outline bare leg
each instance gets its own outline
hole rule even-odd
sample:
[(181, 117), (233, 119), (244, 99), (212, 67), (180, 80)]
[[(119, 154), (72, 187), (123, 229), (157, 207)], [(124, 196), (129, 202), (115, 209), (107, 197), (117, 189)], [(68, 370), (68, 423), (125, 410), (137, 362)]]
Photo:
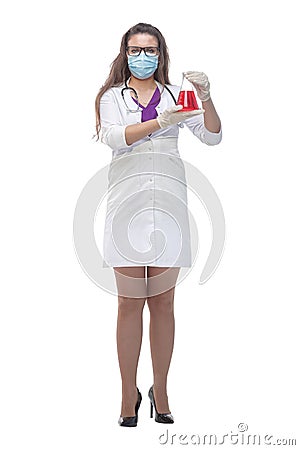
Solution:
[(143, 330), (142, 323), (142, 314), (146, 298), (146, 292), (145, 267), (139, 266), (134, 267), (114, 267), (118, 293), (117, 345), (118, 357), (122, 381), (122, 397), (121, 416), (135, 416), (135, 405), (137, 401), (136, 375), (142, 340), (142, 334)]
[(150, 312), (150, 340), (154, 382), (153, 391), (157, 409), (159, 413), (170, 413), (168, 402), (167, 389), (167, 377), (172, 355), (174, 343), (175, 322), (174, 315), (174, 300), (175, 286), (180, 268), (176, 267), (172, 268), (148, 267), (147, 301)]

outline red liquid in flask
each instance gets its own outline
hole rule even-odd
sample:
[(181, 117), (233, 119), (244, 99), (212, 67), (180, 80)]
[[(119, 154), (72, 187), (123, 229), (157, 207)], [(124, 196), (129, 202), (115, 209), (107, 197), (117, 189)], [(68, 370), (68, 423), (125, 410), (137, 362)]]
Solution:
[(194, 91), (192, 90), (190, 91), (180, 91), (177, 103), (177, 105), (182, 105), (183, 107), (180, 111), (189, 111), (198, 110), (199, 108)]

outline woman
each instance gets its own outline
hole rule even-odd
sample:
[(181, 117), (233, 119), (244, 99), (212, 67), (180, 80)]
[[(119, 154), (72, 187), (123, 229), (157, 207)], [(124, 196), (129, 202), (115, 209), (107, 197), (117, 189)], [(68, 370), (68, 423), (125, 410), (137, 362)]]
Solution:
[(169, 64), (168, 50), (164, 38), (158, 29), (149, 24), (139, 23), (128, 30), (123, 36), (119, 54), (112, 64), (109, 76), (96, 97), (96, 129), (98, 138), (101, 129), (103, 142), (112, 148), (112, 159), (108, 177), (110, 190), (108, 195), (104, 239), (104, 267), (113, 267), (118, 291), (117, 347), (122, 383), (122, 402), (119, 426), (137, 426), (138, 412), (142, 397), (136, 383), (136, 375), (142, 339), (142, 313), (146, 301), (150, 312), (150, 339), (153, 370), (153, 384), (148, 393), (151, 409), (151, 418), (155, 407), (155, 421), (162, 423), (173, 423), (174, 419), (169, 408), (167, 392), (167, 377), (174, 344), (174, 290), (180, 267), (191, 267), (190, 242), (184, 167), (177, 146), (179, 128), (183, 121), (197, 138), (208, 145), (217, 145), (222, 139), (221, 123), (210, 96), (210, 84), (204, 72), (186, 72), (186, 76), (195, 87), (204, 109), (182, 113), (176, 103), (180, 88), (170, 84), (168, 72)]

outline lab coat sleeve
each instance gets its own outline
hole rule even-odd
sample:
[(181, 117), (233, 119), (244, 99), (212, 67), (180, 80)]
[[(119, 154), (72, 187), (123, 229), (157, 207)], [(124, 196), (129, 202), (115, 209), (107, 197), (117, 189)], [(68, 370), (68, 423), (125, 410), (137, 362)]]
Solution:
[(125, 133), (125, 129), (127, 125), (121, 123), (120, 113), (116, 98), (112, 90), (108, 90), (102, 95), (100, 102), (101, 133), (101, 142), (105, 143), (114, 150), (118, 150), (122, 148), (130, 148), (130, 146), (126, 144)]
[(215, 133), (210, 131), (205, 127), (203, 114), (199, 115), (201, 116), (196, 116), (186, 120), (184, 123), (198, 139), (202, 142), (208, 145), (216, 145), (220, 143), (222, 139), (222, 126), (218, 133)]

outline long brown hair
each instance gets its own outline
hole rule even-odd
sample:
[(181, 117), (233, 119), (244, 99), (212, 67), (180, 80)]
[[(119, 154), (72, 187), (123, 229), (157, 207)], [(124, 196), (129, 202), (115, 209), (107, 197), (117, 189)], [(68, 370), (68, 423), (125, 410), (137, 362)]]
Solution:
[(139, 23), (129, 29), (122, 37), (119, 54), (112, 63), (109, 75), (102, 87), (100, 89), (96, 97), (95, 102), (96, 126), (96, 133), (93, 138), (97, 135), (97, 142), (99, 139), (99, 134), (101, 129), (100, 106), (100, 102), (101, 98), (106, 91), (112, 87), (119, 86), (123, 84), (130, 76), (130, 72), (128, 67), (127, 60), (126, 50), (130, 37), (139, 33), (146, 33), (157, 38), (160, 51), (159, 65), (154, 74), (154, 78), (164, 86), (166, 84), (170, 84), (169, 75), (169, 54), (165, 39), (159, 30), (155, 27), (146, 23)]

